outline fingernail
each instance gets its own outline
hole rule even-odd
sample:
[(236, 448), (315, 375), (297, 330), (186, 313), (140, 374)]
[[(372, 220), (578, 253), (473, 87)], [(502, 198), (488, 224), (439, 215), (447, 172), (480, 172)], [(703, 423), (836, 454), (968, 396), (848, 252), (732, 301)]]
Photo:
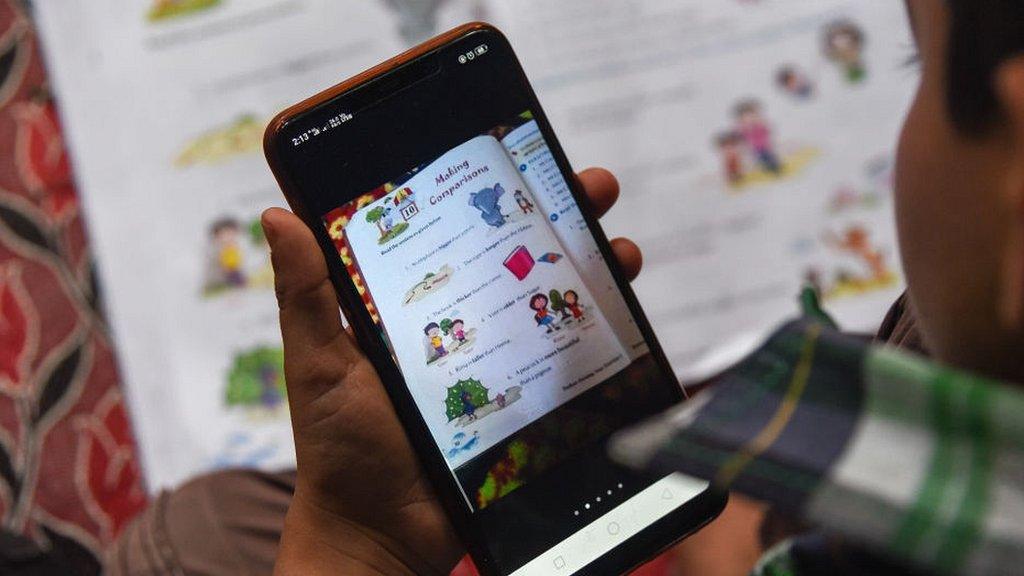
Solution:
[(268, 212), (263, 212), (261, 219), (261, 224), (265, 236), (271, 245), (275, 242), (277, 233), (268, 216)]

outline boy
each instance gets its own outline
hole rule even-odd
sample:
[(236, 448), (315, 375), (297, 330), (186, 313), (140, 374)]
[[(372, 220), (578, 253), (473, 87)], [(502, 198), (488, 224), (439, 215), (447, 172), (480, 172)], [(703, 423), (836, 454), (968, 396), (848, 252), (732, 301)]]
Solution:
[(847, 81), (853, 85), (864, 80), (867, 74), (866, 68), (863, 62), (863, 50), (865, 42), (864, 32), (853, 22), (843, 20), (832, 24), (824, 32), (824, 50), (826, 57), (843, 67)]
[[(921, 52), (922, 82), (901, 140), (897, 184), (897, 212), (903, 261), (909, 284), (909, 309), (916, 310), (917, 322), (900, 306), (888, 333), (914, 342), (919, 327), (926, 348), (943, 364), (1016, 384), (1024, 380), (1024, 71), (1024, 2), (1001, 0), (909, 0), (915, 37)], [(420, 470), (376, 374), (342, 327), (323, 258), (311, 233), (299, 219), (280, 209), (265, 212), (263, 220), (272, 249), (285, 345), (287, 382), (299, 469), (277, 560), (277, 574), (376, 574), (447, 573), (464, 552)], [(929, 564), (916, 555), (879, 559), (869, 551), (863, 562), (837, 566), (826, 552), (855, 547), (824, 546), (825, 555), (766, 565), (767, 574), (856, 574), (907, 573), (899, 567), (909, 561), (919, 573), (967, 571), (996, 574), (1019, 572), (1022, 525), (1021, 473), (1005, 474), (1024, 459), (998, 458), (1006, 447), (1023, 446), (1021, 412), (992, 413), (992, 405), (973, 401), (988, 408), (972, 420), (945, 421), (939, 444), (952, 432), (989, 440), (990, 452), (977, 452), (987, 474), (953, 492), (940, 491), (908, 535), (942, 552), (971, 560), (972, 564)], [(935, 537), (927, 532), (930, 511), (948, 512), (970, 488), (986, 487), (985, 478), (1005, 480), (964, 517), (962, 537)], [(580, 176), (600, 212), (618, 192), (607, 173), (590, 171)], [(997, 390), (1007, 409), (1020, 403), (1020, 391), (978, 379), (973, 391)], [(639, 269), (639, 255), (634, 245), (614, 243), (618, 258), (631, 275)], [(1003, 539), (993, 547), (988, 526), (979, 533), (977, 519), (1002, 513)], [(899, 361), (944, 376), (941, 389), (957, 389), (957, 378), (913, 360)], [(877, 456), (908, 447), (894, 436), (872, 447)], [(881, 383), (894, 392), (924, 389), (897, 379)], [(827, 526), (841, 530), (848, 522), (844, 514), (829, 516)], [(170, 496), (160, 500), (168, 517), (181, 510)], [(938, 462), (971, 469), (972, 459), (948, 458)], [(159, 540), (135, 528), (126, 535), (144, 541)], [(1009, 496), (1016, 506), (997, 506), (992, 498)], [(917, 416), (895, 403), (894, 417)], [(809, 446), (834, 430), (823, 425)], [(835, 391), (850, 383), (839, 379)], [(846, 512), (858, 512), (855, 501)]]
[(448, 353), (443, 344), (443, 340), (441, 336), (441, 329), (439, 323), (431, 322), (425, 326), (423, 330), (426, 337), (428, 346), (433, 359), (441, 358)]

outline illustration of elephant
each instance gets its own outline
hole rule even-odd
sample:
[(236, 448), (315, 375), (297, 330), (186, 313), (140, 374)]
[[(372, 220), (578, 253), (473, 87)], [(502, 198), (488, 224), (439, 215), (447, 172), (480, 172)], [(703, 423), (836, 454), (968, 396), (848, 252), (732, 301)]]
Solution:
[(499, 200), (505, 193), (504, 188), (497, 182), (493, 188), (485, 188), (475, 193), (470, 194), (469, 204), (480, 210), (482, 219), (489, 225), (496, 228), (502, 227), (506, 222), (506, 218), (500, 209)]

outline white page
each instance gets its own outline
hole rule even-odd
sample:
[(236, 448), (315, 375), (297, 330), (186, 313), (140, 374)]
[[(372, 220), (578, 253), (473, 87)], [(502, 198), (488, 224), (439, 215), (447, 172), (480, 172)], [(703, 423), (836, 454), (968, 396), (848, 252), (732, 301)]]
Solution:
[[(688, 382), (706, 378), (751, 350), (772, 329), (798, 313), (796, 297), (807, 272), (816, 270), (831, 297), (824, 303), (846, 329), (873, 332), (901, 290), (891, 198), (892, 161), (900, 121), (914, 88), (916, 72), (904, 66), (912, 47), (903, 3), (886, 0), (707, 0), (561, 1), (494, 2), (494, 15), (512, 41), (575, 168), (597, 165), (612, 168), (622, 183), (622, 197), (602, 223), (609, 234), (633, 238), (644, 251), (645, 267), (634, 287), (677, 374)], [(715, 148), (715, 136), (733, 127), (732, 107), (750, 97), (761, 103), (779, 153), (800, 165), (789, 175), (735, 188), (725, 183), (722, 159)], [(858, 24), (867, 36), (862, 55), (867, 77), (850, 82), (844, 67), (826, 58), (822, 46), (826, 26), (845, 19)], [(812, 98), (793, 96), (777, 87), (776, 74), (785, 63), (795, 65), (814, 86)], [(825, 239), (861, 228), (868, 232), (869, 246), (858, 255)], [(879, 254), (891, 274), (874, 283), (868, 259)], [(843, 273), (862, 281), (863, 291), (835, 280)], [(843, 208), (832, 208), (838, 197), (846, 199)]]
[[(604, 222), (609, 234), (633, 236), (645, 250), (646, 268), (635, 288), (678, 373), (689, 380), (720, 369), (795, 309), (794, 298), (804, 271), (816, 266), (829, 284), (841, 267), (863, 275), (864, 258), (831, 247), (822, 238), (860, 223), (894, 268), (895, 246), (885, 160), (891, 157), (898, 119), (910, 92), (914, 74), (899, 67), (909, 41), (900, 3), (880, 0), (765, 0), (745, 2), (685, 0), (435, 1), (222, 0), (206, 10), (154, 20), (147, 17), (156, 0), (48, 0), (35, 6), (90, 225), (146, 475), (154, 490), (206, 470), (231, 464), (273, 467), (294, 464), (290, 430), (269, 370), (280, 347), (275, 308), (261, 242), (247, 232), (262, 207), (282, 202), (258, 147), (262, 125), (277, 110), (382, 60), (434, 32), (470, 18), (487, 18), (507, 31), (576, 167), (605, 164), (619, 174), (625, 190), (618, 206)], [(732, 192), (723, 182), (712, 136), (730, 125), (729, 109), (746, 95), (762, 101), (780, 149), (814, 148), (819, 154), (797, 176)], [(867, 81), (851, 86), (817, 48), (823, 24), (847, 16), (868, 30)], [(828, 304), (849, 328), (871, 329), (899, 288), (835, 297)], [(774, 86), (776, 63), (796, 62), (817, 86), (815, 99), (799, 103)], [(596, 262), (575, 262), (597, 300), (613, 325), (621, 312), (605, 306), (609, 287)], [(576, 217), (568, 215), (552, 227), (559, 241), (569, 248), (582, 238)], [(828, 205), (841, 188), (850, 188), (850, 206), (832, 214)], [(222, 245), (211, 239), (211, 225), (222, 219)], [(227, 401), (234, 367), (235, 402)], [(531, 170), (523, 176), (535, 188), (539, 181)]]
[[(262, 127), (276, 111), (397, 53), (422, 37), (430, 19), (402, 1), (224, 0), (207, 9), (153, 21), (146, 16), (157, 1), (59, 0), (36, 3), (36, 12), (70, 142), (118, 348), (134, 426), (151, 490), (173, 485), (203, 471), (225, 466), (283, 467), (295, 465), (291, 432), (274, 367), (280, 359), (280, 339), (266, 249), (250, 230), (263, 208), (284, 202), (261, 154)], [(433, 27), (450, 25), (472, 17), (470, 4), (442, 8)], [(221, 247), (212, 239), (212, 226), (223, 219), (225, 240)]]

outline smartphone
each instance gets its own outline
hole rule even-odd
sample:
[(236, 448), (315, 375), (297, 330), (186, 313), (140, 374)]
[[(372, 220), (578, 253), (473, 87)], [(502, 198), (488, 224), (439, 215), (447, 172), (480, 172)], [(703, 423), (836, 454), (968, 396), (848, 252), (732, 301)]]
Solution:
[(282, 112), (267, 128), (264, 151), (292, 209), (312, 228), (325, 254), (341, 306), (363, 349), (377, 369), (412, 443), (478, 570), (484, 575), (613, 574), (628, 570), (712, 520), (723, 508), (726, 496), (710, 491), (706, 483), (685, 476), (651, 477), (629, 471), (609, 461), (604, 443), (611, 434), (686, 398), (617, 262), (508, 40), (491, 25), (476, 23), (457, 28)]

